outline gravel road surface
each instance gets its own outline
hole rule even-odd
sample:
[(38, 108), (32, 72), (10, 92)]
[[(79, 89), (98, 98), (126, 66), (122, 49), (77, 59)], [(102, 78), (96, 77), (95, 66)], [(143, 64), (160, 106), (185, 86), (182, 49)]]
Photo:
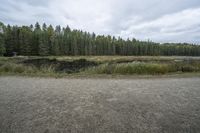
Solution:
[(170, 78), (136, 79), (73, 79), (65, 78), (61, 79), (45, 78), (10, 77), (9, 77), (0, 77), (0, 133), (138, 133), (200, 133), (200, 78)]

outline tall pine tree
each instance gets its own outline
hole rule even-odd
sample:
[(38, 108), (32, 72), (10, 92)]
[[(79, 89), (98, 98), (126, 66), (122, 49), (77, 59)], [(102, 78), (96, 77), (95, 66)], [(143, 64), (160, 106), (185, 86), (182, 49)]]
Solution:
[(0, 22), (0, 56), (5, 55), (3, 54), (7, 51), (5, 51), (5, 47), (4, 34), (4, 27), (3, 23)]

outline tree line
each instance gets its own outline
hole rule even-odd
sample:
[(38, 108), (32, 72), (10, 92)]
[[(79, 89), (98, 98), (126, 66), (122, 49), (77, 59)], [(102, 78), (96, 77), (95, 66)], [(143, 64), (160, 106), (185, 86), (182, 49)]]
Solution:
[(57, 56), (62, 55), (68, 55), (72, 56), (81, 55), (122, 55), (129, 56), (127, 55), (146, 56), (144, 55), (153, 56), (159, 56), (157, 55), (170, 56), (174, 55), (181, 56), (200, 56), (200, 45), (191, 44), (185, 43), (169, 43), (161, 44), (150, 41), (141, 41), (134, 39), (123, 39), (119, 37), (117, 38), (113, 36), (96, 35), (95, 33), (90, 33), (79, 30), (73, 30), (68, 26), (64, 28), (60, 26), (56, 26), (55, 28), (51, 25), (48, 26), (44, 23), (41, 27), (38, 22), (34, 25), (26, 26), (17, 26), (5, 25), (2, 23), (0, 23), (0, 55), (9, 56), (13, 55), (13, 53), (17, 53), (17, 55), (34, 56), (46, 56), (53, 55)]

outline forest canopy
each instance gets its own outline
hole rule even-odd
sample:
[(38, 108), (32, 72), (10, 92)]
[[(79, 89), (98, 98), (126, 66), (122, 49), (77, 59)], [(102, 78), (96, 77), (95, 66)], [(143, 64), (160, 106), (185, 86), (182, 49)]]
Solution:
[(27, 26), (15, 26), (7, 25), (7, 26), (0, 22), (0, 56), (10, 56), (14, 54), (12, 53), (17, 53), (17, 55), (32, 56), (51, 56), (49, 55), (61, 56), (68, 55), (66, 56), (87, 55), (122, 55), (129, 56), (133, 55), (138, 56), (174, 56), (200, 56), (200, 45), (191, 44), (185, 43), (166, 43), (162, 44), (149, 41), (141, 41), (134, 39), (124, 39), (120, 37), (97, 35), (94, 33), (85, 32), (80, 30), (72, 30), (69, 26), (65, 27), (58, 26), (54, 27), (51, 25), (46, 25), (45, 23), (41, 25), (37, 22), (33, 27), (33, 25)]

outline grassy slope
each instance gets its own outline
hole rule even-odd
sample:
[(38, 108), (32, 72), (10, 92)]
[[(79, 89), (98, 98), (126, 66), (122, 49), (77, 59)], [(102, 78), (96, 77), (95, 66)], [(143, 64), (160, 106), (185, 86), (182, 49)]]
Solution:
[[(168, 56), (170, 57), (162, 56), (106, 56), (59, 56), (39, 57), (35, 56), (29, 57), (19, 56), (21, 57), (10, 57), (12, 58), (4, 57), (0, 57), (0, 75), (14, 75), (31, 76), (54, 77), (94, 77), (92, 76), (99, 77), (149, 77), (149, 75), (153, 75), (156, 77), (163, 77), (163, 75), (168, 77), (175, 76), (185, 76), (183, 77), (192, 76), (199, 76), (200, 64), (200, 57), (184, 57)], [(17, 62), (29, 59), (37, 59), (39, 58), (43, 58), (56, 59), (60, 61), (72, 61), (80, 59), (85, 59), (91, 61), (97, 62), (102, 64), (102, 65), (92, 68), (87, 69), (86, 71), (82, 71), (79, 73), (70, 74), (64, 73), (57, 73), (51, 66), (40, 69), (34, 68), (36, 67), (25, 66), (22, 64), (20, 64)], [(177, 63), (180, 67), (184, 66), (187, 71), (181, 72), (173, 69), (181, 69), (177, 67)], [(178, 63), (182, 61), (194, 62), (196, 63), (190, 63), (184, 64)], [(146, 63), (131, 63), (135, 61), (141, 61)], [(115, 63), (119, 61), (121, 63)], [(125, 76), (119, 76), (123, 74)]]

